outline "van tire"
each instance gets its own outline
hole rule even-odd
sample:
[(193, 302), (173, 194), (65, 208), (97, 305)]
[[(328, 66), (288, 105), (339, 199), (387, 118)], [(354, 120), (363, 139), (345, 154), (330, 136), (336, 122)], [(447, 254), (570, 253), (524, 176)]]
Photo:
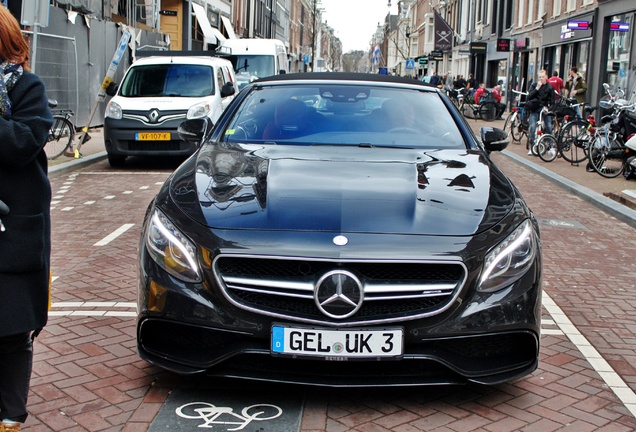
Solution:
[(124, 166), (126, 157), (108, 155), (108, 161), (111, 167), (116, 168), (120, 168)]

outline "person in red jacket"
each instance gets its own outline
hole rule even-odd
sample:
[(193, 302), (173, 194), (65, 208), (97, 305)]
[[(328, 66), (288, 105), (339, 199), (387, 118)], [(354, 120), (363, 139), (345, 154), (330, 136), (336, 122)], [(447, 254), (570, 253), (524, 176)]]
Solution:
[(497, 119), (501, 119), (506, 107), (506, 105), (501, 102), (502, 98), (502, 88), (500, 84), (499, 84), (493, 88), (492, 93), (495, 100), (497, 104)]
[(548, 83), (552, 86), (555, 92), (560, 96), (564, 87), (564, 82), (558, 75), (558, 71), (553, 71), (552, 75), (553, 76), (548, 79)]
[(484, 84), (483, 82), (479, 84), (479, 88), (475, 91), (474, 96), (474, 101), (475, 105), (480, 103), (482, 98), (486, 96), (488, 92), (487, 93), (485, 82)]

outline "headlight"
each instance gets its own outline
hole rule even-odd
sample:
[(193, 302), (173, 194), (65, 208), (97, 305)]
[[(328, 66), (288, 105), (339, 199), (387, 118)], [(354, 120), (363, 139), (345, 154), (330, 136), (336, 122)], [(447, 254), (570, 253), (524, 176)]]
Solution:
[(486, 292), (493, 292), (510, 285), (523, 276), (533, 263), (538, 251), (538, 243), (536, 234), (530, 221), (526, 220), (521, 224), (503, 241), (488, 253), (485, 258), (484, 267), (478, 288), (479, 291)]
[(187, 113), (187, 119), (191, 119), (202, 118), (208, 116), (211, 110), (211, 105), (207, 102), (202, 102), (197, 104), (190, 107)]
[(149, 254), (156, 263), (169, 273), (179, 279), (186, 282), (201, 282), (202, 279), (196, 257), (196, 248), (194, 244), (172, 224), (164, 214), (155, 208), (148, 223), (146, 231), (146, 237), (145, 241)]
[(116, 103), (111, 101), (107, 106), (105, 113), (105, 117), (109, 117), (113, 119), (121, 119), (122, 117), (122, 110), (120, 106)]

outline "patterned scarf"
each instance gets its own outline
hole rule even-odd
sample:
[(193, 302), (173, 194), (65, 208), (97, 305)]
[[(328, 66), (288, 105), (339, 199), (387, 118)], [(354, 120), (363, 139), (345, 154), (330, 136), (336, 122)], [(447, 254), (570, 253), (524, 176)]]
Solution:
[(2, 77), (0, 80), (0, 115), (6, 119), (11, 119), (11, 102), (9, 98), (8, 93), (23, 74), (23, 67), (19, 65), (13, 64), (3, 60), (0, 64), (0, 73)]

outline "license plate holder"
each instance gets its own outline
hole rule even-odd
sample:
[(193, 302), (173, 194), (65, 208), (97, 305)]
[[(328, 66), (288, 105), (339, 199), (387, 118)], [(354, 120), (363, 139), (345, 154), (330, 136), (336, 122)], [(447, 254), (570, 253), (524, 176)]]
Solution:
[(403, 327), (334, 329), (319, 327), (300, 326), (281, 324), (273, 324), (271, 331), (271, 354), (279, 356), (310, 357), (336, 361), (342, 360), (371, 359), (392, 359), (401, 358), (403, 354), (404, 336), (404, 331)]
[(171, 141), (171, 132), (139, 132), (135, 134), (135, 141)]

